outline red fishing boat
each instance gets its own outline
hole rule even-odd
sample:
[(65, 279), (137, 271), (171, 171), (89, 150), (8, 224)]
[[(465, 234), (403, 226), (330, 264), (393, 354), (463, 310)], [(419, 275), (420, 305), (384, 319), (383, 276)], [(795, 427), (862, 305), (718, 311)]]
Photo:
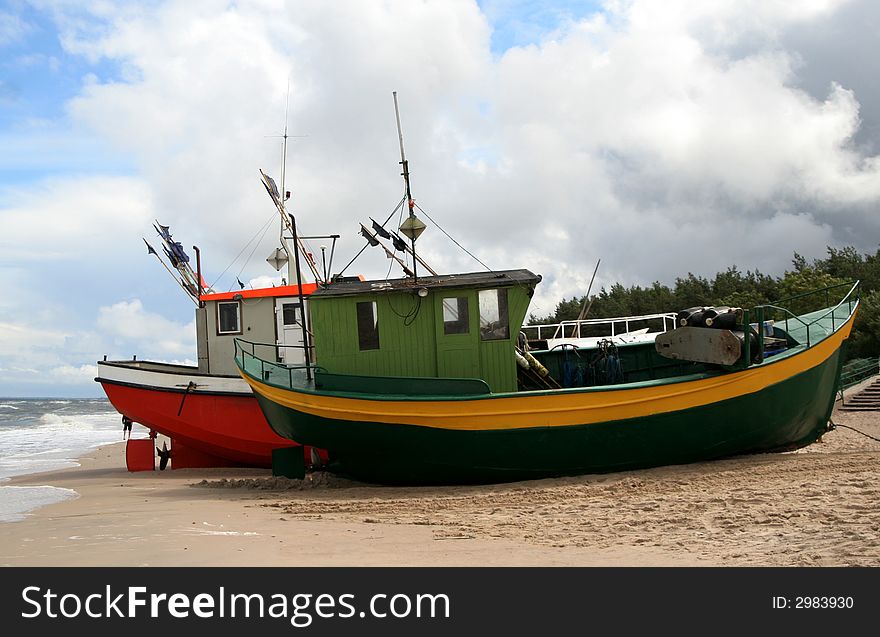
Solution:
[[(127, 461), (130, 470), (153, 469), (157, 450), (162, 468), (229, 466), (273, 466), (274, 451), (301, 447), (295, 442), (276, 435), (268, 425), (248, 384), (238, 375), (234, 360), (234, 338), (245, 337), (270, 344), (277, 350), (277, 362), (295, 367), (306, 363), (310, 353), (307, 298), (327, 276), (320, 271), (304, 240), (331, 239), (334, 246), (337, 235), (303, 238), (293, 233), (294, 218), (284, 210), (289, 193), (282, 198), (272, 178), (261, 171), (262, 180), (281, 217), (281, 248), (276, 248), (266, 261), (279, 272), (287, 263), (288, 275), (281, 286), (216, 293), (202, 279), (199, 250), (194, 246), (198, 265), (194, 271), (181, 244), (173, 240), (168, 226), (154, 225), (161, 240), (164, 258), (145, 240), (149, 253), (155, 256), (195, 304), (198, 365), (183, 365), (136, 359), (99, 361), (97, 378), (111, 403), (123, 416), (124, 431), (130, 432), (134, 423), (149, 429), (149, 438), (132, 439), (129, 434)], [(303, 467), (323, 463), (327, 454), (310, 447), (302, 447)], [(300, 253), (316, 282), (303, 284), (299, 265)], [(165, 442), (160, 450), (154, 443), (158, 433), (170, 438), (170, 450)], [(298, 453), (285, 452), (286, 463)], [(297, 285), (286, 284), (295, 278)]]
[[(295, 446), (292, 441), (277, 436), (268, 426), (250, 388), (237, 374), (233, 376), (232, 341), (235, 335), (249, 334), (287, 346), (281, 348), (288, 361), (294, 356), (304, 357), (303, 350), (295, 347), (302, 344), (302, 328), (298, 324), (301, 312), (297, 285), (200, 296), (204, 306), (196, 310), (199, 339), (199, 366), (190, 366), (140, 360), (99, 361), (97, 379), (114, 407), (122, 414), (127, 426), (136, 423), (171, 439), (171, 463), (174, 468), (216, 466), (271, 466), (273, 449)], [(304, 459), (308, 465), (316, 460), (310, 449), (304, 449)], [(315, 284), (303, 285), (304, 296), (314, 290)], [(150, 443), (149, 452), (152, 458), (153, 447)]]

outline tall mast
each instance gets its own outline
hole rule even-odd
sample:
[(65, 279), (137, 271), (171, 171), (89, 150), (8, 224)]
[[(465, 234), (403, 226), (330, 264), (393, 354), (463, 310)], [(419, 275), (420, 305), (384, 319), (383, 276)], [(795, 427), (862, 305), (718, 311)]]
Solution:
[[(415, 246), (416, 239), (424, 228), (424, 225), (415, 217), (414, 210), (414, 202), (411, 195), (410, 181), (409, 177), (408, 162), (405, 157), (403, 138), (399, 114), (399, 110), (397, 96), (397, 92), (393, 90), (393, 97), (395, 109), (395, 113), (399, 139), (401, 162), (405, 184), (405, 194), (409, 209), (409, 218), (401, 226), (400, 230), (410, 238), (413, 256), (413, 279), (417, 282), (417, 262)], [(422, 228), (418, 229), (419, 224)]]
[[(307, 379), (311, 381), (311, 370), (310, 366), (311, 350), (310, 337), (307, 314), (302, 287), (303, 285), (299, 257), (299, 242), (294, 214), (286, 212), (287, 193), (284, 189), (286, 168), (287, 142), (288, 136), (286, 122), (283, 139), (283, 151), (284, 159), (282, 167), (282, 213), (287, 215), (289, 219), (293, 245), (293, 259), (288, 260), (288, 276), (290, 280), (290, 261), (292, 260), (294, 264), (298, 296), (302, 320), (303, 338)], [(282, 242), (283, 240), (284, 219), (282, 216)], [(289, 255), (289, 247), (287, 250)]]
[[(281, 177), (281, 191), (276, 203), (281, 213), (281, 230), (280, 235), (281, 243), (288, 255), (288, 281), (291, 281), (291, 261), (293, 262), (296, 280), (297, 292), (302, 320), (303, 337), (306, 371), (307, 380), (311, 380), (310, 360), (311, 356), (311, 347), (307, 313), (302, 289), (303, 285), (299, 257), (299, 239), (297, 233), (296, 223), (294, 215), (286, 212), (286, 202), (289, 198), (285, 188), (286, 182), (286, 168), (288, 133), (289, 98), (289, 82), (283, 139), (283, 151)], [(293, 254), (291, 259), (290, 250), (284, 238), (284, 231), (286, 224), (290, 227), (293, 245)], [(271, 196), (273, 192), (267, 187)]]
[[(293, 279), (293, 273), (291, 269), (294, 259), (290, 252), (289, 246), (284, 236), (285, 229), (288, 225), (288, 220), (286, 216), (286, 202), (288, 198), (285, 188), (287, 148), (288, 132), (287, 122), (285, 121), (283, 137), (282, 165), (281, 174), (281, 189), (280, 193), (282, 209), (282, 213), (280, 221), (280, 237), (282, 245), (288, 257), (288, 272), (287, 281), (292, 283)], [(297, 251), (297, 239), (295, 233), (293, 235), (294, 251)]]
[[(289, 109), (289, 98), (290, 88), (288, 79), (287, 95), (283, 139), (283, 151), (281, 177), (281, 194), (285, 201), (286, 199), (285, 181), (286, 175), (286, 167), (287, 149), (288, 131)], [(281, 231), (283, 233), (285, 223), (282, 216)], [(291, 280), (289, 276), (287, 280)]]

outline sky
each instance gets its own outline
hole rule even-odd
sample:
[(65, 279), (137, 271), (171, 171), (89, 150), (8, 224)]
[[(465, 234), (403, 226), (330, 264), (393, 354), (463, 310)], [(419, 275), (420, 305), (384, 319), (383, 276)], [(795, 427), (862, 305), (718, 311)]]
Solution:
[[(206, 280), (220, 291), (280, 282), (265, 260), (278, 244), (277, 215), (259, 180), (260, 168), (279, 180), (283, 164), (299, 229), (306, 234), (341, 234), (333, 266), (336, 271), (364, 245), (358, 223), (386, 219), (404, 194), (392, 93), (396, 90), (413, 194), (428, 228), (417, 244), (422, 257), (438, 272), (480, 271), (483, 267), (447, 238), (446, 233), (494, 270), (525, 267), (543, 276), (530, 311), (545, 316), (563, 299), (583, 296), (601, 258), (593, 293), (602, 286), (668, 284), (690, 272), (707, 277), (730, 266), (781, 276), (796, 252), (812, 258), (825, 256), (827, 246), (878, 250), (880, 187), (880, 4), (873, 0), (615, 0), (578, 2), (514, 0), (275, 0), (95, 1), (1, 0), (0, 5), (0, 343), (0, 396), (102, 396), (94, 362), (103, 357), (192, 362), (195, 356), (194, 306), (142, 243), (156, 240), (153, 221), (164, 223), (187, 250), (199, 246)], [(369, 248), (346, 273), (376, 278), (400, 275), (383, 253)], [(281, 152), (285, 125), (290, 135), (286, 163)]]

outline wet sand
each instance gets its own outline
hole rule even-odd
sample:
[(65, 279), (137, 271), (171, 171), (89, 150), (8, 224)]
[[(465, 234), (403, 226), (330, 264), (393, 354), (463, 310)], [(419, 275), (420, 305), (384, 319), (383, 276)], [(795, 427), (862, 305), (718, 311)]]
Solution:
[[(826, 434), (821, 441), (797, 452), (739, 457), (719, 461), (628, 472), (482, 486), (393, 488), (361, 484), (319, 471), (300, 481), (273, 478), (267, 469), (196, 469), (127, 473), (122, 444), (107, 446), (81, 459), (79, 468), (15, 478), (6, 485), (52, 485), (76, 490), (80, 497), (36, 510), (23, 521), (0, 524), (0, 565), (59, 566), (306, 566), (538, 566), (880, 566), (880, 442), (842, 426)], [(833, 421), (880, 439), (880, 412), (834, 412)]]

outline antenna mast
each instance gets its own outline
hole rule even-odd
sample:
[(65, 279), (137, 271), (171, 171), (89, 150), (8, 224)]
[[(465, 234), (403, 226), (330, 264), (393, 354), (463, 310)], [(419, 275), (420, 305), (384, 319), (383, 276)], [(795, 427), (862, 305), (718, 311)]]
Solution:
[(415, 216), (414, 209), (415, 203), (412, 198), (411, 193), (408, 164), (405, 156), (402, 131), (400, 122), (397, 92), (393, 90), (393, 96), (398, 133), (401, 157), (402, 173), (405, 183), (405, 194), (409, 209), (409, 216), (399, 228), (401, 232), (410, 238), (413, 257), (413, 276), (414, 282), (417, 281), (417, 265), (418, 259), (416, 256), (415, 244), (416, 240), (426, 226)]
[[(280, 236), (282, 245), (288, 254), (288, 279), (290, 279), (290, 251), (284, 238), (285, 225), (290, 229), (293, 243), (293, 260), (302, 321), (306, 374), (308, 381), (312, 378), (310, 363), (311, 355), (311, 346), (308, 319), (302, 287), (302, 279), (299, 256), (299, 241), (294, 214), (286, 212), (287, 191), (285, 189), (287, 146), (288, 134), (289, 92), (289, 83), (288, 86), (288, 102), (286, 112), (283, 139), (283, 157), (281, 177), (281, 192), (277, 193), (274, 182), (261, 171), (264, 185), (275, 203), (281, 215), (281, 229)], [(307, 259), (317, 280), (321, 279), (311, 260)]]
[[(285, 117), (285, 121), (283, 137), (283, 156), (281, 176), (281, 195), (285, 202), (287, 197), (285, 187), (287, 150), (288, 130), (289, 108), (289, 80), (288, 78), (287, 95)], [(283, 215), (282, 217), (281, 228), (282, 236), (285, 225)]]

